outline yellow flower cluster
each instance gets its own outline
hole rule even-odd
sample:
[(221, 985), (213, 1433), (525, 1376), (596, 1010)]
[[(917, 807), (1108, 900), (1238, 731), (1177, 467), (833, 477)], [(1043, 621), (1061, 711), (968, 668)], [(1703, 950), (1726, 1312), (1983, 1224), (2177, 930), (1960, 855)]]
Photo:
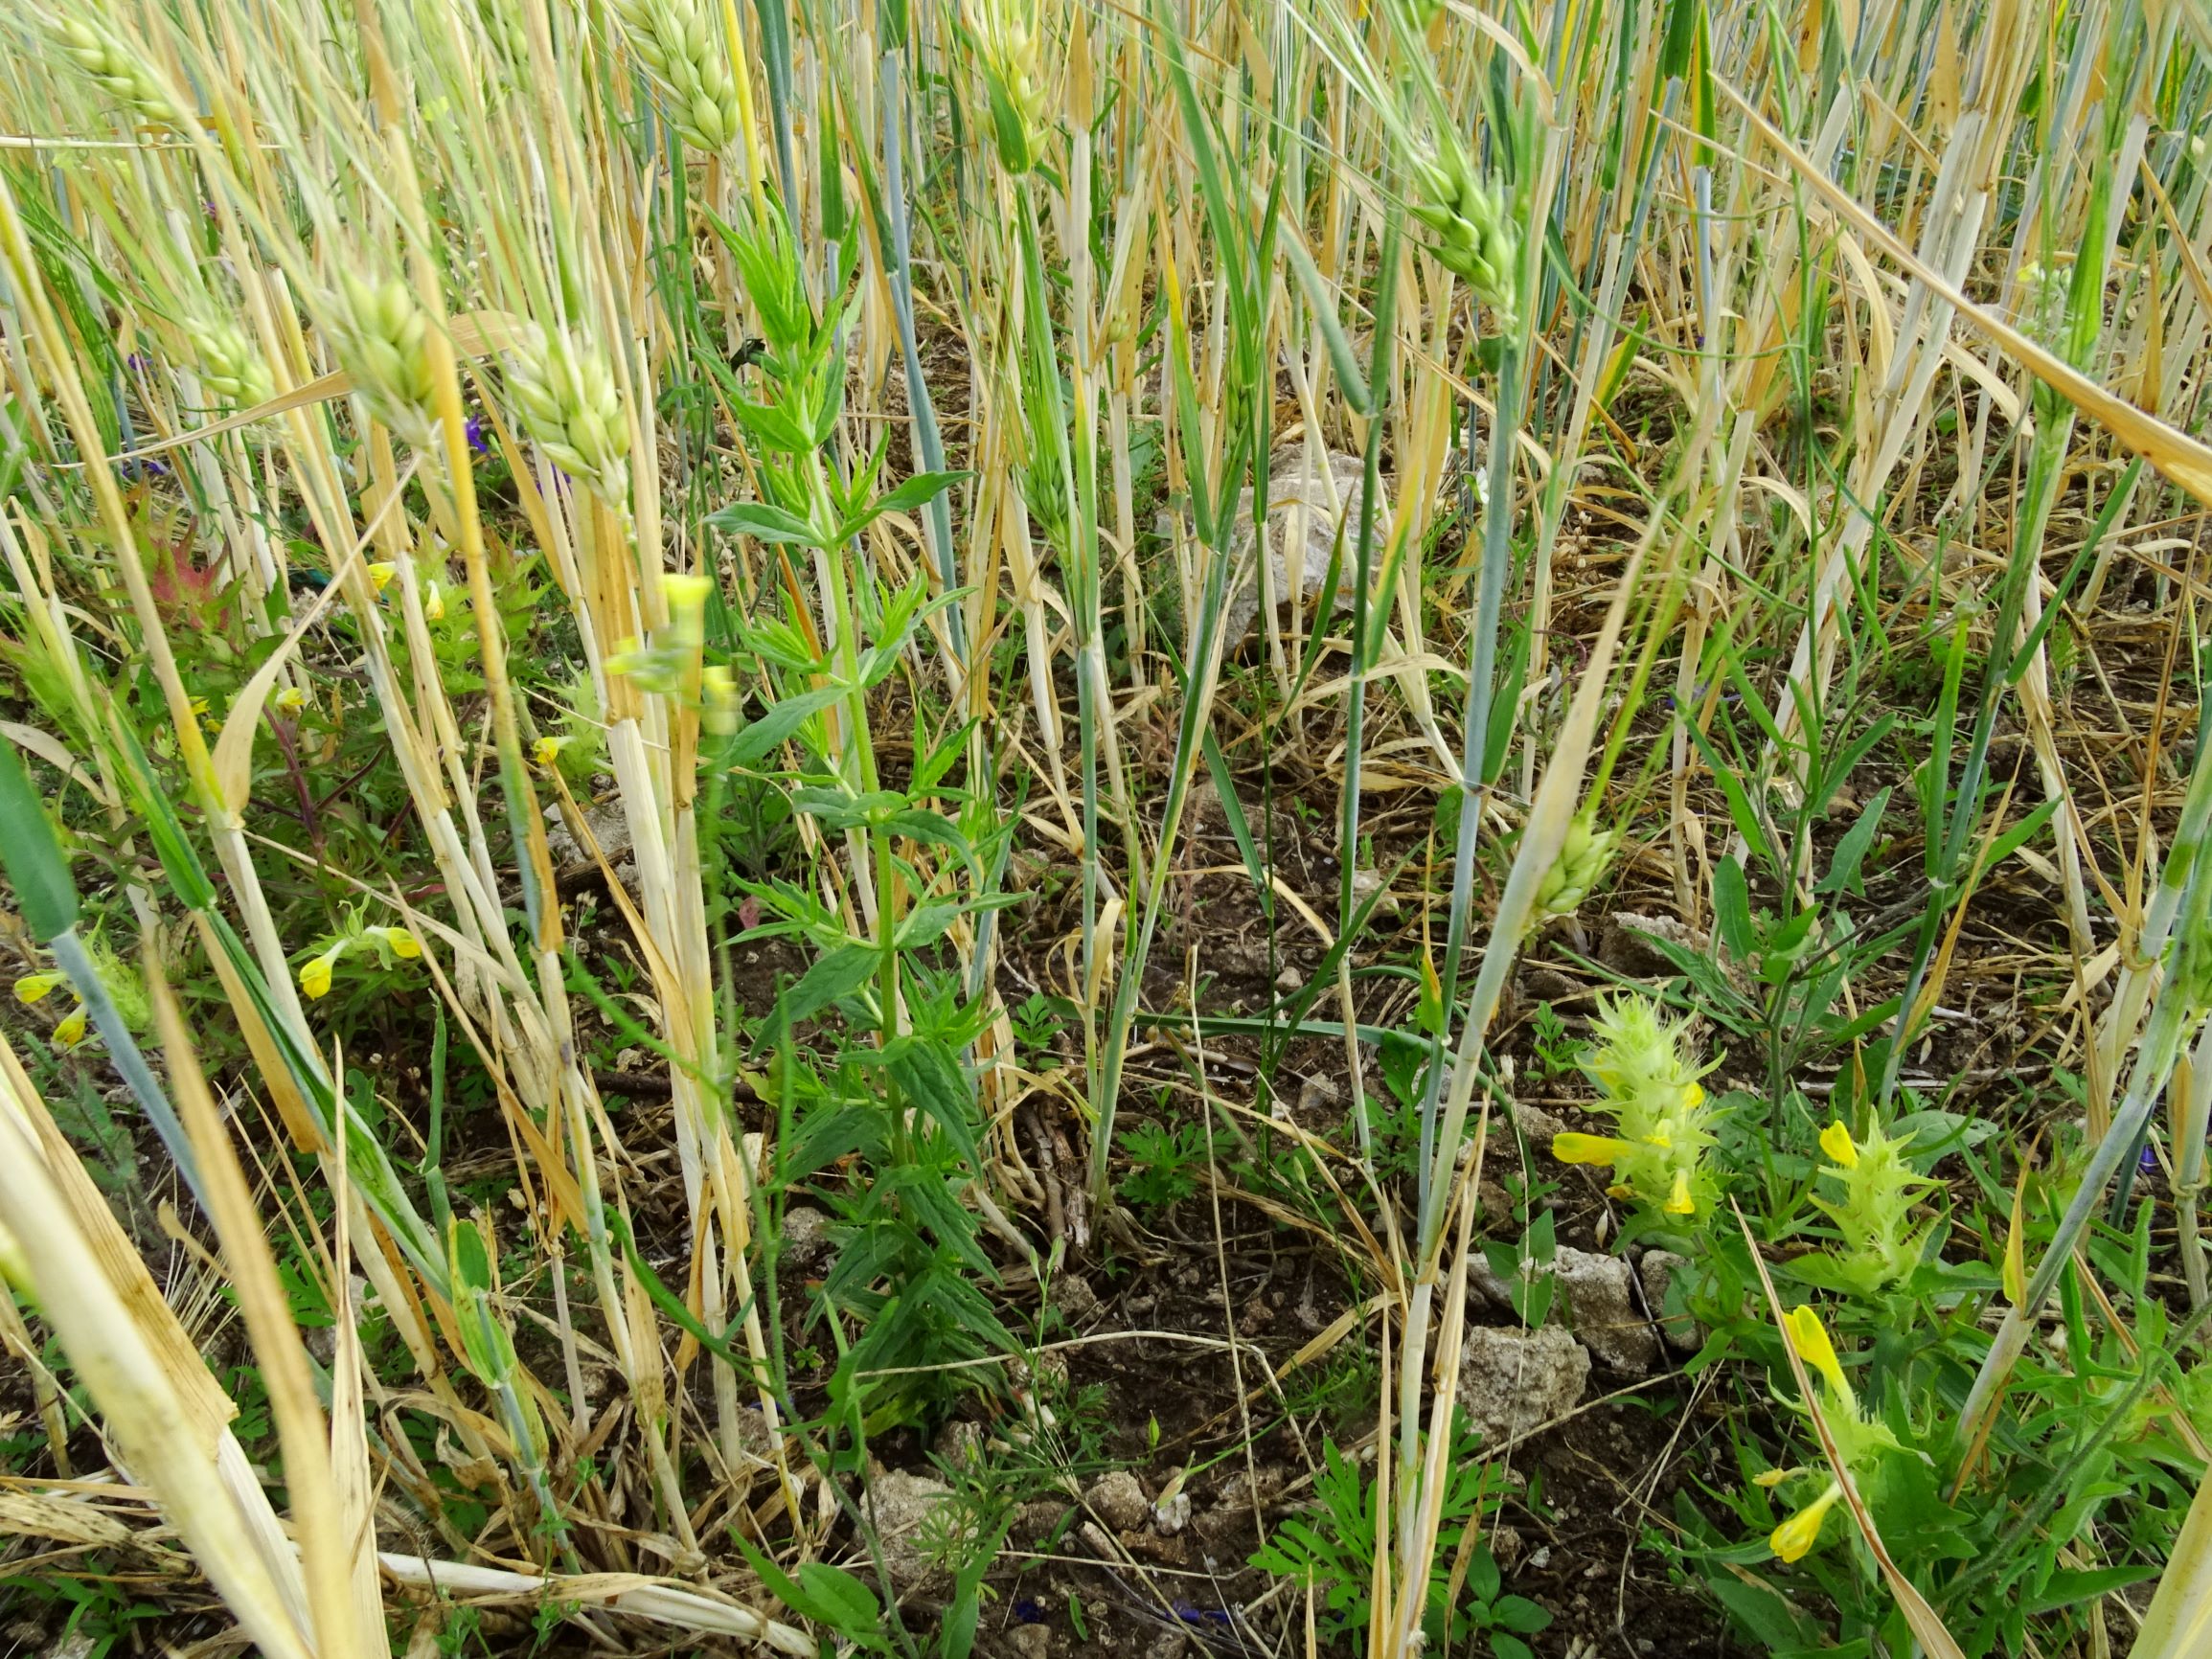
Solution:
[[(38, 1003), (55, 989), (67, 985), (66, 976), (56, 970), (44, 970), (21, 976), (14, 983), (13, 989), (17, 1000), (27, 1006)], [(50, 1034), (57, 1047), (66, 1051), (78, 1047), (85, 1039), (87, 1029), (86, 1006), (80, 1000), (55, 1027)]]
[[(1822, 1416), (1840, 1459), (1855, 1476), (1869, 1471), (1884, 1453), (1902, 1448), (1888, 1427), (1864, 1416), (1826, 1329), (1813, 1307), (1801, 1305), (1784, 1316), (1784, 1333), (1796, 1356), (1822, 1378)], [(1768, 1543), (1779, 1558), (1792, 1563), (1810, 1552), (1819, 1539), (1826, 1514), (1845, 1494), (1840, 1481), (1831, 1478), (1814, 1499), (1790, 1515), (1771, 1533)], [(1767, 1484), (1778, 1484), (1790, 1476), (1778, 1472)]]
[(1910, 1139), (1891, 1139), (1879, 1125), (1869, 1125), (1862, 1139), (1856, 1142), (1846, 1126), (1838, 1120), (1822, 1131), (1818, 1144), (1831, 1162), (1819, 1173), (1841, 1186), (1841, 1196), (1835, 1202), (1815, 1197), (1814, 1203), (1834, 1221), (1843, 1247), (1836, 1260), (1850, 1287), (1867, 1295), (1875, 1294), (1907, 1275), (1918, 1262), (1927, 1236), (1914, 1224), (1913, 1210), (1935, 1183), (1914, 1170), (1904, 1159)]
[(1616, 1172), (1612, 1193), (1653, 1206), (1668, 1216), (1693, 1221), (1710, 1213), (1718, 1191), (1701, 1156), (1716, 1141), (1709, 1125), (1716, 1115), (1682, 1051), (1683, 1034), (1680, 1022), (1665, 1020), (1648, 999), (1625, 994), (1602, 1006), (1593, 1026), (1599, 1040), (1590, 1068), (1605, 1092), (1592, 1108), (1615, 1116), (1620, 1132), (1614, 1137), (1565, 1132), (1553, 1138), (1552, 1155), (1565, 1163), (1609, 1166)]
[(302, 990), (311, 999), (321, 999), (331, 990), (334, 966), (353, 950), (364, 946), (375, 950), (387, 967), (395, 961), (413, 960), (422, 955), (421, 943), (409, 929), (399, 926), (362, 926), (356, 922), (320, 953), (308, 959), (298, 967), (298, 982)]

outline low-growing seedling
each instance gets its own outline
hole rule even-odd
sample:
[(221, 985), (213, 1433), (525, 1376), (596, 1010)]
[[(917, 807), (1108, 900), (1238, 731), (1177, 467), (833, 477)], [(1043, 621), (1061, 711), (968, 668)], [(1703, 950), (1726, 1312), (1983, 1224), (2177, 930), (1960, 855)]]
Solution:
[[(1442, 1521), (1420, 1626), (1432, 1649), (1457, 1648), (1480, 1632), (1494, 1659), (1532, 1659), (1524, 1637), (1548, 1627), (1552, 1615), (1525, 1598), (1503, 1593), (1502, 1576), (1486, 1544), (1467, 1538), (1471, 1528), (1479, 1529), (1501, 1501), (1490, 1466), (1480, 1457), (1476, 1434), (1455, 1414), (1453, 1443), (1443, 1499)], [(1327, 1628), (1334, 1635), (1364, 1631), (1372, 1609), (1376, 1486), (1371, 1470), (1340, 1451), (1332, 1440), (1324, 1444), (1323, 1465), (1314, 1481), (1315, 1510), (1285, 1519), (1251, 1559), (1251, 1564), (1312, 1589), (1327, 1613)], [(1466, 1569), (1459, 1601), (1451, 1601), (1454, 1563), (1465, 1556)]]
[(1142, 1123), (1126, 1129), (1116, 1138), (1120, 1148), (1132, 1167), (1120, 1183), (1122, 1197), (1134, 1206), (1155, 1212), (1169, 1208), (1195, 1193), (1197, 1183), (1191, 1168), (1204, 1162), (1206, 1154), (1203, 1127), (1187, 1122), (1171, 1126), (1155, 1123)]

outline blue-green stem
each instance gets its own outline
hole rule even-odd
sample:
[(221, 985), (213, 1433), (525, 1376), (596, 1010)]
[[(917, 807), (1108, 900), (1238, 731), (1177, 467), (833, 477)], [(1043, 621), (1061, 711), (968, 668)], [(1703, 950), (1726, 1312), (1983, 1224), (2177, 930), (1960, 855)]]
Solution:
[(102, 979), (92, 956), (73, 927), (48, 941), (46, 945), (65, 973), (107, 1048), (109, 1057), (174, 1162), (178, 1173), (203, 1213), (210, 1214), (194, 1154), (181, 1124)]
[[(1353, 651), (1346, 710), (1345, 768), (1339, 834), (1339, 938), (1352, 926), (1356, 909), (1354, 886), (1361, 811), (1361, 763), (1370, 633), (1381, 442), (1386, 422), (1396, 328), (1397, 269), (1402, 240), (1402, 213), (1393, 201), (1386, 220), (1376, 299), (1374, 342), (1369, 372), (1370, 404), (1363, 412), (1366, 425), (1353, 597)], [(1364, 1091), (1354, 1067), (1353, 1121), (1361, 1157), (1372, 1156), (1372, 1127)], [(1266, 504), (1255, 497), (1255, 545), (1265, 545)], [(1348, 1023), (1354, 1016), (1349, 1006), (1344, 1011)]]

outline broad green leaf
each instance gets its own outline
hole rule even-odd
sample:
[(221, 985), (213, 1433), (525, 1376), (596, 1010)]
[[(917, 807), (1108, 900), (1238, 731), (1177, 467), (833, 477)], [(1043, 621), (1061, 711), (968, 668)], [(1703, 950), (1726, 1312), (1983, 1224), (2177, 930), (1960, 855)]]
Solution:
[(728, 534), (747, 535), (765, 543), (791, 543), (818, 547), (824, 545), (823, 539), (808, 521), (784, 509), (759, 502), (734, 503), (707, 516), (706, 523)]
[(761, 718), (746, 725), (735, 738), (730, 748), (731, 764), (752, 765), (779, 745), (792, 738), (808, 719), (832, 705), (847, 694), (841, 687), (831, 686), (785, 696), (775, 703)]
[(984, 1169), (972, 1124), (975, 1108), (974, 1092), (962, 1076), (957, 1063), (942, 1044), (921, 1036), (909, 1035), (897, 1038), (883, 1050), (883, 1062), (903, 1096), (939, 1125), (973, 1171)]
[(818, 959), (799, 981), (785, 991), (779, 1005), (784, 1017), (794, 1022), (803, 1020), (857, 989), (882, 966), (882, 952), (874, 944), (855, 943), (832, 949)]

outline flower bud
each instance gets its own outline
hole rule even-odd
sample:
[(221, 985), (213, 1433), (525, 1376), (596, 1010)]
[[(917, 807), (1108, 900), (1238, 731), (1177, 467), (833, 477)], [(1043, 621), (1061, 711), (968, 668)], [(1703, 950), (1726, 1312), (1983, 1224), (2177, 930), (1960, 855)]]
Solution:
[(33, 1005), (42, 1000), (57, 987), (66, 983), (64, 975), (58, 971), (47, 970), (24, 975), (14, 982), (13, 989), (18, 1002), (27, 1005)]
[(1775, 1529), (1769, 1540), (1773, 1553), (1785, 1562), (1794, 1562), (1810, 1552), (1818, 1539), (1826, 1513), (1842, 1496), (1840, 1484), (1831, 1482), (1821, 1495), (1810, 1505), (1790, 1516)]
[(52, 1036), (56, 1045), (64, 1050), (73, 1050), (85, 1040), (87, 1030), (87, 1015), (85, 1006), (80, 1002), (54, 1029)]

